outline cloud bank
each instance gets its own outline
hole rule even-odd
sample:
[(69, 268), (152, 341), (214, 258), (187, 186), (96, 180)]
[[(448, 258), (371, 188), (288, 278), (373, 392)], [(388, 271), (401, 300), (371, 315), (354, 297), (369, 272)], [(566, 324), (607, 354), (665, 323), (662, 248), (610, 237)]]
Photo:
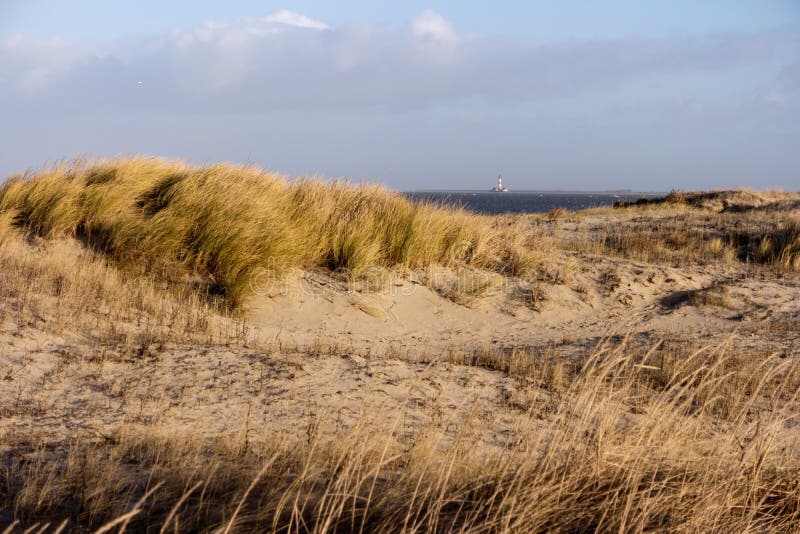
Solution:
[(427, 9), (400, 31), (365, 25), (331, 29), (324, 23), (284, 9), (264, 18), (241, 19), (227, 24), (209, 23), (199, 28), (144, 40), (93, 45), (48, 41), (30, 41), (18, 36), (5, 39), (0, 46), (1, 86), (4, 94), (16, 99), (53, 102), (77, 110), (103, 105), (118, 108), (254, 111), (293, 108), (305, 109), (374, 106), (413, 108), (475, 97), (509, 104), (591, 91), (600, 87), (617, 86), (652, 73), (675, 73), (726, 69), (770, 60), (785, 37), (782, 33), (739, 34), (680, 40), (634, 38), (611, 41), (592, 41), (539, 44), (459, 36), (450, 23), (439, 14)]
[[(666, 131), (676, 127), (669, 108), (689, 100), (697, 111), (717, 106), (716, 117), (724, 123), (738, 113), (741, 121), (752, 121), (762, 111), (758, 106), (780, 106), (796, 119), (797, 97), (798, 32), (791, 28), (680, 38), (633, 37), (613, 40), (525, 41), (460, 34), (443, 15), (427, 9), (399, 29), (364, 23), (336, 27), (286, 9), (267, 16), (208, 23), (195, 29), (177, 29), (165, 35), (100, 43), (29, 39), (18, 34), (0, 40), (0, 95), (7, 117), (16, 122), (50, 122), (57, 131), (70, 121), (90, 152), (108, 142), (96, 143), (90, 128), (81, 131), (80, 121), (101, 120), (166, 120), (197, 124), (199, 117), (240, 115), (242, 128), (251, 130), (258, 117), (304, 118), (319, 123), (349, 115), (353, 124), (379, 120), (387, 128), (404, 127), (404, 113), (434, 121), (445, 153), (455, 153), (446, 138), (461, 135), (447, 125), (499, 128), (498, 121), (514, 134), (537, 131), (527, 120), (569, 125), (577, 116), (592, 129), (615, 128), (615, 116), (632, 115), (628, 128), (645, 109)], [(141, 145), (122, 135), (118, 151), (135, 151)], [(435, 172), (444, 162), (428, 167), (421, 163), (419, 172)], [(190, 133), (204, 144), (203, 129)], [(345, 163), (332, 166), (347, 172)], [(217, 157), (196, 153), (187, 157)]]

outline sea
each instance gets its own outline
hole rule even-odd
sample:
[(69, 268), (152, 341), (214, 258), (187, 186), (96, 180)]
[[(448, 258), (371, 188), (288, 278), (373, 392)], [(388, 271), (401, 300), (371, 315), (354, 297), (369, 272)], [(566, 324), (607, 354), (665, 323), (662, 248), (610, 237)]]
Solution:
[(578, 210), (597, 207), (610, 206), (619, 201), (634, 202), (641, 198), (655, 198), (667, 194), (654, 192), (642, 193), (626, 191), (622, 192), (583, 192), (523, 191), (495, 192), (481, 191), (413, 191), (403, 193), (409, 198), (462, 207), (467, 210), (483, 214), (524, 213), (545, 213), (555, 208), (564, 208), (570, 210)]

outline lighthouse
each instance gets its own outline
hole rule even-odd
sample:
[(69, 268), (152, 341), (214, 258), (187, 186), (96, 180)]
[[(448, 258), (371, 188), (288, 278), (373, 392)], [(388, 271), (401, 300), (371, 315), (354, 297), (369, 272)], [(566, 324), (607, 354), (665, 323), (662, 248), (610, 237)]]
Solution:
[(498, 192), (507, 192), (509, 191), (508, 187), (504, 187), (502, 181), (502, 175), (498, 175), (497, 184), (498, 185), (489, 191)]

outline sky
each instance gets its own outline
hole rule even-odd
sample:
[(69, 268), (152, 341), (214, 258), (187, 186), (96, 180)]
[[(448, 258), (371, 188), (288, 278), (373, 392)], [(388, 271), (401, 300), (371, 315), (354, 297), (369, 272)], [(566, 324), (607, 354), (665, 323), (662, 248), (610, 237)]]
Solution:
[(197, 1), (0, 0), (0, 178), (77, 155), (107, 157), (138, 153), (182, 159), (198, 164), (224, 161), (252, 163), (293, 176), (308, 175), (379, 182), (396, 189), (488, 189), (501, 172), (507, 185), (516, 190), (570, 189), (583, 190), (630, 189), (641, 191), (734, 187), (800, 189), (800, 0), (675, 1), (426, 1)]

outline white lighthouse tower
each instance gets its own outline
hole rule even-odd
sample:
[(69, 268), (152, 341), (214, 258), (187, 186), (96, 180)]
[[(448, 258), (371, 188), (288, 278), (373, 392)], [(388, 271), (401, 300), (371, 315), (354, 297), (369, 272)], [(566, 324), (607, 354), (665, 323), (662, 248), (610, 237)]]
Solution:
[(508, 187), (504, 187), (502, 181), (502, 175), (498, 175), (497, 184), (497, 186), (492, 189), (491, 190), (491, 191), (496, 192), (507, 192), (509, 191)]

